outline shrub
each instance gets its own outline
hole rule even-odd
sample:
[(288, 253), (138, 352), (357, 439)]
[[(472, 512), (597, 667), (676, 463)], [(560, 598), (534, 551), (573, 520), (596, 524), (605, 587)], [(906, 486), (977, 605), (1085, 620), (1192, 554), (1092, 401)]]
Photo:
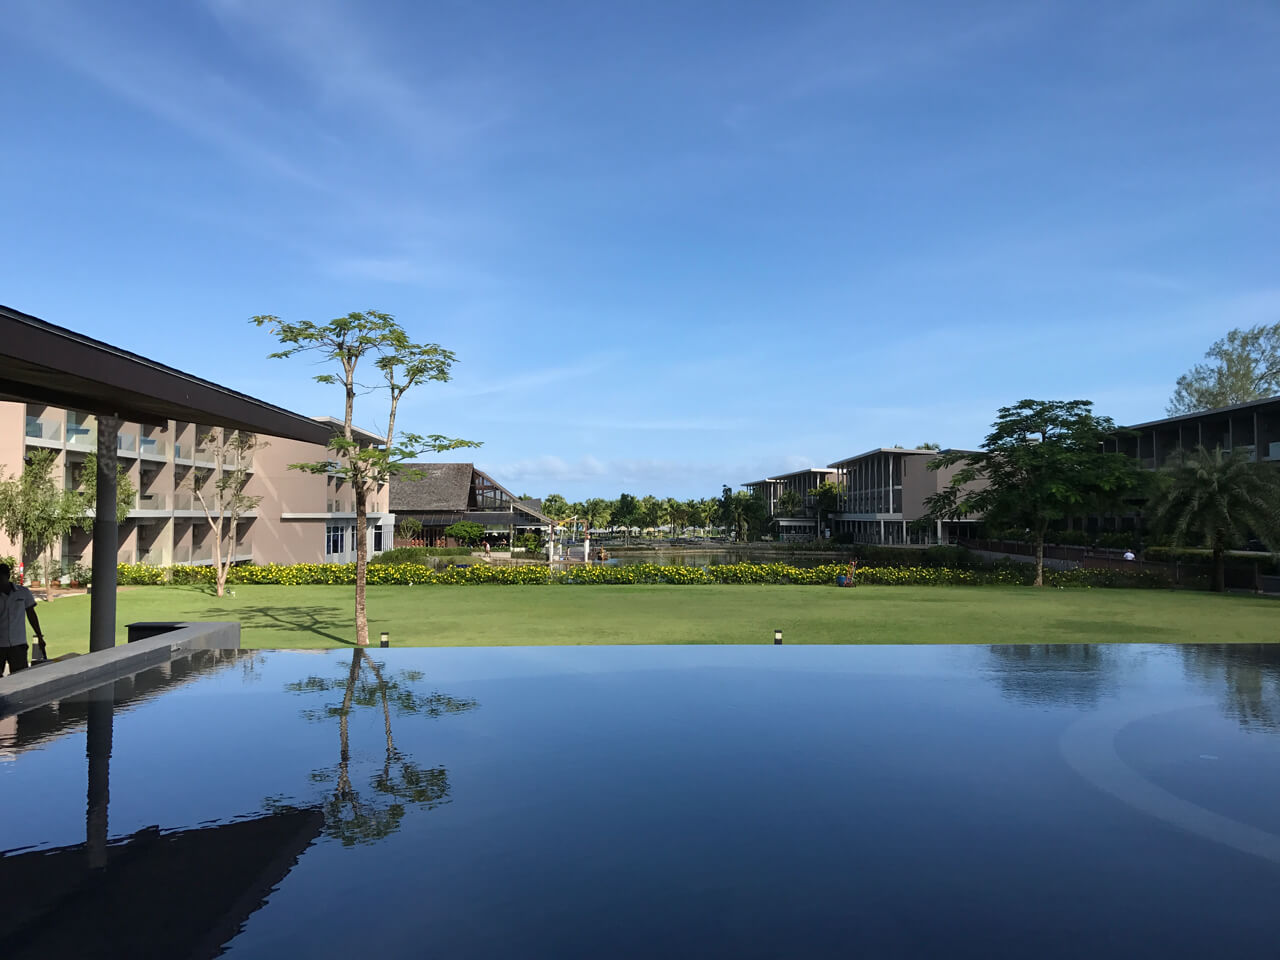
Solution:
[[(584, 566), (554, 573), (542, 565), (496, 566), (487, 564), (453, 565), (435, 570), (425, 564), (403, 563), (371, 565), (368, 569), (368, 584), (405, 585), (542, 585), (675, 584), (679, 585), (744, 584), (834, 585), (837, 579), (848, 567), (840, 562), (804, 568), (782, 563), (737, 563), (706, 567), (650, 564)], [(859, 566), (856, 578), (860, 585), (1030, 585), (1035, 573), (1030, 564), (1009, 564), (973, 569), (934, 566)], [(291, 585), (350, 585), (355, 583), (355, 564), (271, 564), (232, 567), (228, 583)], [(1045, 585), (1063, 587), (1128, 587), (1169, 588), (1169, 580), (1158, 572), (1138, 570), (1079, 569), (1068, 571), (1045, 570)], [(166, 569), (139, 564), (122, 564), (119, 569), (120, 584), (165, 584)], [(212, 567), (170, 567), (173, 583), (211, 583)]]
[(117, 570), (117, 585), (161, 585), (167, 582), (166, 569), (141, 563), (135, 564), (119, 564)]
[(484, 528), (481, 524), (470, 521), (459, 521), (445, 528), (444, 532), (446, 536), (454, 539), (463, 544), (474, 544), (480, 541), (484, 535)]

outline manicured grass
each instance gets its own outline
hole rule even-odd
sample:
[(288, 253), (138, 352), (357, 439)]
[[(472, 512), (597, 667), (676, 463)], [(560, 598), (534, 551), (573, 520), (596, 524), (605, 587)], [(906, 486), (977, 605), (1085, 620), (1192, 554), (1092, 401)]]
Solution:
[[(1039, 590), (1022, 587), (859, 587), (853, 590), (790, 586), (647, 586), (385, 586), (369, 588), (370, 629), (376, 645), (378, 631), (389, 630), (394, 645), (646, 644), (659, 643), (771, 643), (775, 627), (783, 630), (786, 643), (897, 643), (1254, 642), (1280, 639), (1280, 602), (1271, 599), (1190, 592), (1109, 589)], [(243, 626), (244, 647), (331, 647), (354, 642), (353, 589), (334, 586), (240, 586), (222, 600), (196, 587), (147, 587), (122, 589), (118, 596), (118, 638), (124, 642), (126, 622), (153, 620), (239, 620)], [(89, 599), (83, 596), (60, 599), (38, 607), (52, 656), (87, 650)]]

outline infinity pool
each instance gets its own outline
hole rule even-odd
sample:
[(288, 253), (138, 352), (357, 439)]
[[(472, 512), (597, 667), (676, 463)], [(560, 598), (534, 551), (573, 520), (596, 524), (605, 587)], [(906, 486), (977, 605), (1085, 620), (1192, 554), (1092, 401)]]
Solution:
[(1122, 646), (614, 647), (201, 653), (72, 700), (0, 720), (0, 890), (0, 957), (244, 957), (1150, 957), (1275, 956), (1280, 935), (1280, 646)]

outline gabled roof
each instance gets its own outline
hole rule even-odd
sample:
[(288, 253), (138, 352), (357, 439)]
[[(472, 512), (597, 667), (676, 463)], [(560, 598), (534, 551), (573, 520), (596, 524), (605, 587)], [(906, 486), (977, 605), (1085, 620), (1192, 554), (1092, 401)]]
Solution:
[[(404, 473), (392, 477), (389, 491), (391, 512), (413, 513), (418, 512), (448, 512), (457, 513), (476, 512), (470, 505), (470, 494), (475, 477), (480, 476), (510, 498), (513, 510), (527, 515), (540, 524), (553, 523), (541, 512), (541, 500), (521, 500), (488, 474), (469, 463), (409, 463), (403, 465)], [(494, 523), (495, 510), (485, 510), (485, 519)]]
[(389, 507), (392, 512), (466, 511), (468, 504), (468, 498), (475, 466), (470, 463), (409, 463), (403, 465), (404, 474), (391, 476), (389, 492)]

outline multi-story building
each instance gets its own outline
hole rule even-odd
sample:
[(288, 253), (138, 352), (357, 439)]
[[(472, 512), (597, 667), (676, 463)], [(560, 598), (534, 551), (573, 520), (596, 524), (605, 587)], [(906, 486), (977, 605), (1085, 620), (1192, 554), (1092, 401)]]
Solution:
[(801, 470), (744, 484), (746, 490), (766, 503), (776, 534), (781, 541), (812, 541), (818, 536), (817, 523), (817, 500), (811, 493), (825, 481), (837, 481), (836, 470), (829, 468), (808, 468)]
[(1143, 468), (1152, 469), (1166, 466), (1173, 454), (1200, 446), (1242, 451), (1255, 461), (1280, 463), (1280, 397), (1270, 397), (1234, 406), (1175, 416), (1122, 428), (1108, 443), (1108, 449), (1134, 456)]
[(951, 542), (960, 537), (972, 535), (976, 520), (935, 521), (931, 530), (917, 529), (914, 524), (927, 514), (926, 499), (948, 487), (962, 464), (930, 471), (928, 464), (943, 452), (929, 449), (878, 448), (831, 464), (842, 490), (842, 505), (835, 519), (835, 530), (859, 542), (882, 544), (922, 544)]
[[(169, 420), (163, 427), (123, 423), (117, 439), (118, 458), (137, 492), (135, 503), (119, 529), (119, 562), (140, 562), (158, 565), (211, 563), (214, 551), (211, 525), (192, 489), (193, 473), (218, 469), (215, 444), (208, 441), (214, 429), (198, 423)], [(235, 538), (235, 560), (259, 563), (346, 562), (354, 559), (354, 498), (349, 486), (336, 477), (288, 469), (291, 463), (324, 461), (334, 456), (321, 445), (294, 440), (263, 437), (246, 465), (250, 475), (244, 494), (261, 498), (256, 508), (243, 514)], [(19, 474), (26, 456), (39, 449), (56, 451), (55, 478), (64, 486), (79, 487), (85, 457), (97, 450), (96, 418), (70, 410), (30, 403), (0, 402), (0, 473)], [(370, 498), (368, 543), (373, 553), (391, 545), (394, 517), (389, 510), (386, 483)], [(73, 563), (89, 563), (92, 539), (88, 528), (71, 533), (56, 551), (65, 571)], [(18, 554), (18, 546), (0, 535), (0, 554)], [(361, 432), (360, 438), (375, 443), (381, 439)]]

